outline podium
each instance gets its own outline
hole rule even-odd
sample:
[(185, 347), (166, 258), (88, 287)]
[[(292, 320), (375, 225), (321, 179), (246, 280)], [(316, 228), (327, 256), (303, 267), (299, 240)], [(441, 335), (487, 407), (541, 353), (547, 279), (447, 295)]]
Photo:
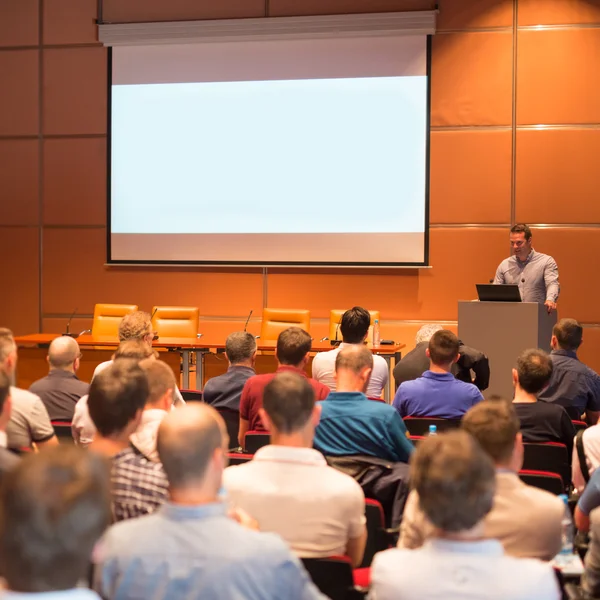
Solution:
[(489, 357), (490, 371), (490, 386), (484, 393), (485, 397), (496, 395), (509, 400), (513, 398), (512, 370), (515, 366), (518, 355), (524, 350), (531, 348), (539, 348), (549, 352), (552, 330), (557, 321), (557, 312), (549, 314), (544, 304), (516, 302), (496, 302), (460, 301), (458, 305), (458, 336), (463, 343), (485, 353)]

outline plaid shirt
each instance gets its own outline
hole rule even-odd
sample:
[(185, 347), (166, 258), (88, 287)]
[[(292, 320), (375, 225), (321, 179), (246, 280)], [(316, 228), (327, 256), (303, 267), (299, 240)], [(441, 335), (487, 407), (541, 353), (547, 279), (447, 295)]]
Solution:
[(113, 520), (118, 521), (153, 513), (155, 509), (168, 500), (168, 482), (161, 463), (156, 463), (149, 460), (131, 445), (113, 457), (111, 472), (112, 506)]

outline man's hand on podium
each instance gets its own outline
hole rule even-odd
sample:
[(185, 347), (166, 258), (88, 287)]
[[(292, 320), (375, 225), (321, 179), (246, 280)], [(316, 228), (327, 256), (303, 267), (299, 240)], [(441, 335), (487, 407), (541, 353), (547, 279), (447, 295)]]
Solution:
[(545, 305), (549, 314), (556, 310), (557, 306), (556, 302), (550, 301), (552, 300), (547, 300), (545, 303)]

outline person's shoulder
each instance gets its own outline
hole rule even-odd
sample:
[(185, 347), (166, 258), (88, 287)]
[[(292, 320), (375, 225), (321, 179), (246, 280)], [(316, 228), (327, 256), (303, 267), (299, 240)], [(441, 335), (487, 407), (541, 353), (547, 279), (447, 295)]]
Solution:
[(13, 407), (22, 406), (31, 406), (41, 401), (40, 397), (34, 393), (24, 389), (11, 386), (10, 391), (10, 396), (12, 401)]
[[(409, 571), (406, 567), (416, 558), (416, 560), (422, 551), (416, 549), (392, 548), (377, 553), (374, 557), (372, 565), (372, 581), (375, 582), (379, 579), (391, 577), (395, 580), (403, 579)], [(398, 569), (398, 565), (402, 565), (403, 569)]]
[(30, 385), (29, 390), (31, 393), (38, 394), (37, 390), (39, 390), (45, 387), (47, 383), (48, 379), (48, 378), (47, 374), (46, 376), (39, 379), (34, 382)]
[(531, 590), (531, 598), (548, 598), (539, 594), (544, 589), (556, 588), (557, 593), (556, 598), (559, 598), (558, 593), (558, 586), (552, 565), (547, 562), (534, 558), (517, 557), (506, 554), (498, 559), (498, 564), (497, 575), (501, 572), (507, 574), (519, 581), (524, 588)]
[(223, 487), (227, 490), (231, 488), (245, 487), (249, 480), (249, 478), (252, 478), (250, 482), (255, 486), (256, 485), (255, 474), (253, 473), (255, 470), (252, 459), (246, 463), (238, 465), (232, 465), (227, 467), (223, 472)]
[(559, 497), (545, 490), (524, 483), (520, 488), (520, 493), (526, 503), (532, 511), (549, 516), (555, 513), (562, 517), (564, 510), (564, 503)]
[(5, 472), (11, 469), (17, 465), (21, 461), (20, 457), (4, 447), (0, 447), (0, 471)]

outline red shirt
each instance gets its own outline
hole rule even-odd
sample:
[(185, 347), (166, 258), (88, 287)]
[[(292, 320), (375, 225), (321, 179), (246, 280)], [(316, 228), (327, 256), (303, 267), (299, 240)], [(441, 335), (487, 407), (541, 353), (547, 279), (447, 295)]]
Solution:
[(274, 378), (277, 373), (288, 371), (294, 372), (308, 379), (315, 392), (316, 400), (323, 400), (330, 394), (330, 388), (312, 378), (308, 378), (305, 372), (293, 366), (287, 365), (280, 365), (274, 373), (254, 375), (247, 380), (244, 386), (241, 397), (240, 406), (240, 417), (249, 421), (249, 431), (256, 430), (265, 430), (259, 414), (259, 410), (262, 406), (263, 395), (265, 386)]

